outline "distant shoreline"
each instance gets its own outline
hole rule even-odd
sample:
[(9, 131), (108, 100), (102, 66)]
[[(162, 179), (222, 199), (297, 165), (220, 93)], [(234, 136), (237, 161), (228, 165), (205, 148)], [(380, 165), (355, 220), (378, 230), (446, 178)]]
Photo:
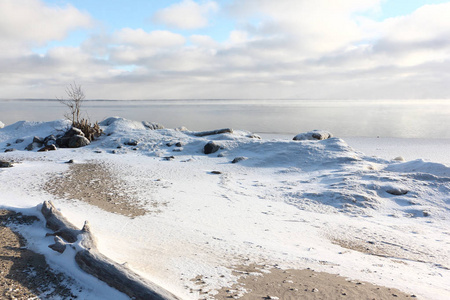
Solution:
[[(119, 116), (130, 120), (156, 122), (168, 128), (177, 128), (183, 126), (191, 130), (201, 131), (222, 128), (232, 128), (236, 130), (245, 130), (257, 133), (295, 134), (316, 129), (328, 131), (339, 137), (388, 137), (411, 138), (450, 138), (450, 132), (443, 124), (447, 124), (450, 117), (450, 100), (444, 100), (335, 100), (232, 100), (221, 99), (207, 100), (183, 100), (179, 99), (157, 100), (99, 100), (85, 100), (81, 111), (82, 115), (92, 121), (101, 121), (111, 116)], [(56, 99), (38, 99), (0, 100), (1, 115), (0, 121), (8, 125), (22, 120), (37, 121), (49, 121), (64, 118), (67, 108)]]

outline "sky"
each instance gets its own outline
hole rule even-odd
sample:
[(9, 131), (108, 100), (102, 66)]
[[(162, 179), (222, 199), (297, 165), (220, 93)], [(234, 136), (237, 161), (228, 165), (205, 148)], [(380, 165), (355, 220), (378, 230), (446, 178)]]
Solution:
[(129, 1), (115, 0), (0, 0), (0, 99), (64, 97), (66, 86), (74, 82), (82, 87), (88, 99), (351, 99), (450, 99), (450, 1), (416, 0), (234, 0), (170, 0), (166, 1), (134, 0)]

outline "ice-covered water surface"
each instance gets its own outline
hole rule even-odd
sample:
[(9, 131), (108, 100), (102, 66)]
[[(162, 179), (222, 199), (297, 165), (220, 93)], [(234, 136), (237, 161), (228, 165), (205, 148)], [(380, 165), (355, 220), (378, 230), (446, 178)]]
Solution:
[[(198, 299), (198, 292), (190, 293), (190, 288), (196, 288), (192, 279), (202, 274), (205, 282), (203, 290), (213, 294), (214, 290), (235, 280), (232, 266), (251, 263), (262, 264), (268, 263), (291, 268), (310, 268), (393, 287), (430, 299), (445, 299), (450, 297), (449, 281), (450, 241), (450, 168), (442, 164), (421, 160), (404, 161), (383, 159), (366, 155), (348, 146), (344, 140), (338, 138), (298, 141), (275, 139), (258, 139), (244, 131), (200, 137), (193, 132), (168, 129), (150, 130), (141, 123), (122, 119), (110, 119), (103, 127), (106, 134), (89, 146), (75, 150), (65, 149), (44, 153), (21, 151), (36, 136), (45, 136), (56, 132), (67, 125), (61, 121), (45, 123), (17, 123), (0, 130), (0, 149), (13, 147), (20, 150), (1, 154), (0, 158), (17, 161), (14, 167), (0, 170), (1, 205), (17, 209), (33, 207), (45, 200), (52, 200), (73, 223), (81, 226), (85, 219), (90, 221), (102, 252), (121, 263), (127, 263), (131, 268), (186, 299)], [(45, 188), (48, 181), (55, 178), (65, 178), (72, 168), (63, 162), (73, 159), (76, 165), (101, 163), (121, 184), (117, 189), (126, 197), (145, 208), (146, 214), (134, 217), (105, 211), (101, 206), (53, 194)], [(24, 232), (31, 242), (30, 247), (45, 253), (52, 263), (78, 275), (72, 266), (64, 266), (64, 260), (46, 247), (51, 242), (35, 231)], [(219, 146), (217, 152), (206, 155), (203, 147), (212, 140)], [(90, 181), (95, 184), (97, 178), (94, 172)]]
[[(166, 100), (114, 101), (91, 101), (85, 101), (83, 106), (85, 115), (93, 121), (100, 121), (110, 116), (117, 115), (134, 120), (144, 120), (160, 122), (167, 127), (173, 128), (184, 126), (192, 130), (208, 130), (212, 128), (231, 127), (261, 133), (286, 133), (295, 134), (316, 129), (326, 129), (341, 137), (378, 137), (425, 138), (450, 138), (450, 133), (443, 124), (448, 123), (450, 116), (450, 101), (446, 100), (285, 100)], [(59, 116), (63, 116), (67, 109), (56, 100), (0, 100), (0, 121), (8, 125), (21, 120), (38, 121), (50, 121)]]

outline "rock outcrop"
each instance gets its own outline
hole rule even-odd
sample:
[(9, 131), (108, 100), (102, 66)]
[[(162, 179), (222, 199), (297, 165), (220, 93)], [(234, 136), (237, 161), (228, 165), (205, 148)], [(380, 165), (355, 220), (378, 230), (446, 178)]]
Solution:
[(51, 145), (45, 146), (38, 150), (38, 152), (42, 152), (51, 151), (57, 150), (56, 146), (53, 144)]
[(142, 121), (142, 123), (147, 129), (151, 130), (164, 129), (164, 126), (158, 123), (154, 122)]
[(209, 141), (204, 147), (204, 152), (205, 154), (209, 154), (217, 152), (221, 147), (221, 146), (213, 141)]
[(70, 138), (68, 145), (69, 148), (77, 148), (86, 146), (90, 144), (90, 140), (85, 137), (81, 135), (75, 135)]
[[(80, 129), (73, 127), (67, 131), (63, 136), (56, 139), (55, 142), (58, 147), (63, 148), (76, 148), (85, 146), (90, 144), (90, 140), (85, 137), (83, 132)], [(52, 140), (49, 135), (49, 141), (53, 141)]]
[(6, 168), (13, 167), (12, 163), (7, 161), (0, 160), (0, 168)]
[[(53, 134), (44, 138), (36, 136), (33, 139), (32, 143), (28, 144), (24, 149), (30, 151), (39, 148), (41, 149), (37, 151), (41, 151), (56, 150), (56, 138)], [(16, 145), (17, 144), (24, 142), (24, 139), (20, 138), (15, 141)], [(44, 148), (48, 150), (43, 150)]]
[(322, 140), (327, 139), (333, 137), (333, 135), (329, 132), (321, 130), (314, 130), (309, 132), (297, 134), (293, 139), (294, 140)]
[(237, 157), (233, 159), (232, 163), (237, 163), (244, 160), (246, 160), (249, 158), (242, 156), (238, 157)]
[(226, 133), (233, 133), (233, 129), (229, 128), (223, 128), (225, 129), (220, 129), (208, 131), (196, 132), (191, 132), (192, 135), (199, 137), (209, 136), (210, 135), (214, 135)]

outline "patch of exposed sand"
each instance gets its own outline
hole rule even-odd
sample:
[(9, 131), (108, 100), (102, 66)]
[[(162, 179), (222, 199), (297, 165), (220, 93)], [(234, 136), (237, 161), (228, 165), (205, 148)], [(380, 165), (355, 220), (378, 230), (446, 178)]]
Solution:
[(431, 251), (423, 247), (425, 249), (412, 249), (406, 245), (403, 245), (398, 242), (394, 243), (386, 241), (374, 241), (356, 237), (352, 241), (343, 239), (330, 238), (331, 242), (344, 248), (368, 254), (383, 257), (390, 258), (395, 262), (407, 264), (410, 261), (426, 263), (431, 264), (444, 269), (449, 269), (448, 263), (445, 259), (437, 255), (433, 255)]
[(24, 215), (10, 211), (4, 210), (0, 210), (0, 299), (50, 299), (54, 298), (63, 299), (73, 299), (77, 298), (66, 284), (72, 281), (63, 274), (53, 271), (47, 264), (44, 256), (33, 252), (25, 248), (26, 243), (23, 237), (11, 230), (8, 225), (15, 223), (28, 224), (34, 222), (37, 218)]
[(125, 191), (126, 182), (115, 176), (111, 169), (106, 164), (97, 162), (91, 162), (87, 163), (77, 163), (71, 164), (68, 171), (51, 179), (45, 184), (44, 189), (48, 192), (58, 197), (83, 201), (109, 212), (115, 213), (131, 217), (135, 217), (143, 215), (149, 212), (137, 201), (135, 201), (134, 195), (129, 191)]
[[(386, 299), (417, 299), (415, 295), (409, 295), (396, 289), (378, 286), (369, 283), (358, 281), (351, 281), (343, 277), (331, 274), (320, 272), (316, 272), (310, 269), (300, 270), (291, 269), (287, 270), (283, 270), (275, 267), (269, 268), (266, 266), (250, 265), (236, 267), (235, 274), (239, 276), (238, 283), (228, 288), (222, 288), (216, 296), (215, 294), (215, 299), (240, 299), (245, 300), (278, 299), (283, 300), (314, 299), (375, 299), (379, 300)], [(200, 277), (195, 279), (200, 288), (202, 280)]]

